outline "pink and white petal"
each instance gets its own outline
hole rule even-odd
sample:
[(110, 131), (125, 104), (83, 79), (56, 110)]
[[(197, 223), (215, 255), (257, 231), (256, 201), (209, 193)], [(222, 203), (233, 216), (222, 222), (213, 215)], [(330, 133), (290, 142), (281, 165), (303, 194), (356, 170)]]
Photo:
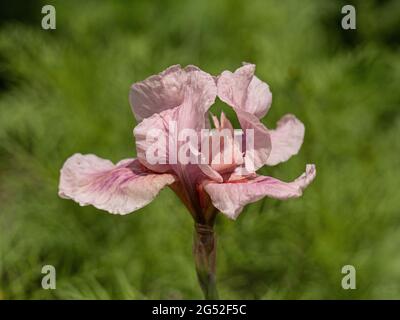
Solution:
[(233, 107), (240, 108), (245, 108), (245, 101), (248, 87), (254, 74), (255, 69), (255, 65), (247, 65), (237, 69), (233, 74), (231, 71), (223, 71), (217, 80), (218, 96), (224, 102)]
[(199, 169), (210, 179), (217, 182), (223, 182), (223, 178), (219, 173), (218, 171), (217, 171), (209, 165), (207, 164), (199, 164)]
[(247, 172), (253, 172), (265, 165), (270, 154), (271, 150), (271, 142), (269, 133), (268, 129), (264, 126), (256, 116), (241, 109), (235, 109), (242, 129), (244, 133), (245, 139), (244, 147), (243, 149), (245, 153), (244, 161), (245, 167)]
[(220, 121), (221, 125), (220, 126), (221, 129), (228, 129), (232, 131), (234, 130), (233, 127), (232, 123), (230, 121), (226, 116), (224, 112), (221, 112)]
[(131, 86), (129, 97), (129, 99), (134, 115), (139, 122), (155, 113), (158, 113), (164, 110), (176, 107), (182, 103), (184, 95), (184, 91), (183, 89), (186, 82), (186, 74), (182, 69), (180, 65), (173, 65), (161, 73), (149, 77), (143, 81), (135, 83)]
[[(202, 107), (195, 103), (191, 103), (191, 99), (186, 99), (182, 105), (173, 109), (169, 109), (145, 119), (134, 128), (134, 135), (136, 139), (137, 156), (140, 162), (146, 167), (153, 171), (162, 173), (167, 172), (175, 172), (177, 176), (184, 177), (188, 177), (194, 181), (199, 179), (204, 175), (209, 179), (216, 181), (221, 181), (222, 177), (213, 169), (208, 164), (180, 165), (179, 152), (182, 143), (178, 141), (179, 131), (186, 129), (193, 129), (194, 133), (198, 134), (198, 145), (190, 145), (190, 151), (198, 160), (200, 164), (200, 153), (201, 131), (205, 126), (205, 115)], [(152, 157), (154, 148), (161, 150), (157, 157)], [(189, 173), (182, 171), (190, 171), (190, 175)]]
[(271, 138), (272, 149), (266, 164), (272, 166), (277, 164), (281, 162), (287, 161), (291, 156), (296, 155), (299, 151), (303, 142), (305, 130), (304, 124), (293, 115), (289, 114), (283, 117), (278, 121), (276, 130), (269, 130)]
[[(133, 131), (135, 139), (137, 155), (138, 160), (146, 167), (151, 170), (156, 172), (163, 173), (171, 170), (170, 163), (170, 157), (169, 152), (174, 150), (175, 146), (174, 143), (176, 140), (177, 130), (176, 123), (178, 115), (178, 107), (166, 110), (159, 113), (156, 113), (145, 119), (136, 126)], [(171, 135), (171, 146), (169, 141)]]
[(254, 76), (251, 81), (248, 88), (247, 97), (245, 107), (251, 113), (252, 113), (259, 118), (263, 118), (267, 113), (272, 103), (272, 94), (269, 87), (266, 83), (262, 81), (256, 76)]
[(257, 173), (253, 171), (247, 170), (245, 166), (238, 167), (226, 177), (225, 181), (230, 182), (234, 182), (242, 180), (251, 179), (257, 177)]
[(184, 87), (185, 93), (184, 100), (189, 102), (196, 108), (202, 110), (204, 114), (211, 106), (215, 101), (217, 94), (217, 87), (215, 83), (214, 78), (209, 74), (193, 66), (189, 66), (184, 69), (187, 75), (187, 79)]
[(262, 118), (268, 111), (272, 102), (272, 95), (268, 85), (255, 76), (254, 77), (255, 68), (255, 64), (246, 64), (239, 68), (233, 73), (229, 71), (223, 71), (217, 80), (218, 94), (220, 99), (232, 107), (241, 109), (254, 115), (259, 118)]
[(152, 201), (162, 188), (175, 182), (175, 177), (170, 174), (157, 174), (149, 172), (135, 159), (126, 159), (121, 161), (116, 165), (109, 161), (90, 154), (86, 155), (78, 154), (73, 154), (64, 164), (61, 170), (59, 188), (59, 196), (66, 199), (71, 199), (77, 202), (82, 206), (90, 205), (114, 214), (128, 214), (143, 207)]
[(265, 197), (269, 197), (282, 200), (300, 197), (303, 191), (312, 181), (316, 175), (315, 165), (306, 165), (306, 172), (292, 182), (287, 183), (271, 177), (263, 176), (259, 176), (250, 180), (242, 180), (230, 183), (207, 183), (204, 188), (211, 198), (213, 205), (225, 215), (232, 219), (236, 219), (246, 204), (255, 202)]
[[(145, 119), (136, 126), (134, 130), (134, 134), (136, 142), (137, 156), (141, 163), (151, 170), (158, 172), (165, 172), (169, 171), (172, 165), (178, 164), (177, 154), (182, 143), (178, 141), (179, 133), (187, 129), (192, 129), (194, 133), (198, 134), (198, 141), (200, 144), (200, 130), (206, 127), (206, 121), (204, 111), (198, 103), (194, 103), (191, 99), (186, 99), (180, 106), (157, 113)], [(200, 146), (193, 146), (197, 148)], [(157, 152), (152, 151), (157, 150)]]
[(211, 105), (214, 101), (216, 93), (216, 87), (215, 82), (212, 76), (202, 71), (198, 68), (190, 65), (183, 69), (178, 65), (174, 65), (157, 75), (153, 75), (141, 82), (134, 83), (131, 87), (129, 98), (133, 113), (138, 121), (140, 121), (162, 111), (174, 108), (182, 104), (187, 94), (195, 97), (191, 100), (196, 100), (202, 103)]
[(215, 129), (219, 129), (220, 127), (220, 123), (218, 117), (211, 113), (210, 112), (213, 123), (213, 124), (215, 128)]
[[(242, 150), (241, 141), (234, 140), (234, 135), (233, 128), (227, 127), (225, 128), (221, 127), (220, 130), (214, 130), (211, 132), (210, 141), (211, 153), (210, 157), (211, 161), (211, 167), (215, 170), (221, 173), (224, 172), (230, 172), (239, 165), (240, 165), (244, 162)], [(221, 120), (221, 124), (223, 123)]]

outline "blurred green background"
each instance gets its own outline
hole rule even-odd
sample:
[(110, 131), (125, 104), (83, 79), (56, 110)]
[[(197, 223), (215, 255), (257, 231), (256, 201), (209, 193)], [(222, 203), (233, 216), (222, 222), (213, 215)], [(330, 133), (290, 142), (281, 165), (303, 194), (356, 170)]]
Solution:
[[(400, 298), (400, 33), (400, 2), (395, 0), (377, 1), (351, 1), (357, 11), (357, 30), (343, 30), (340, 24), (342, 7), (348, 1), (227, 1), (19, 1), (1, 1), (0, 13), (0, 299), (170, 299), (203, 298), (195, 274), (191, 250), (193, 221), (171, 190), (165, 189), (152, 204), (128, 216), (114, 216), (90, 207), (83, 207), (57, 196), (59, 171), (64, 161), (75, 152), (90, 153), (116, 161), (136, 155), (132, 132), (135, 124), (128, 101), (129, 85), (174, 64), (194, 64), (213, 74), (236, 69), (244, 61), (256, 63), (258, 77), (269, 84), (275, 98), (272, 107), (264, 122), (271, 128), (284, 113), (294, 113), (306, 124), (306, 137), (300, 154), (286, 163), (262, 169), (262, 173), (290, 181), (304, 171), (305, 163), (316, 163), (318, 176), (302, 198), (283, 202), (267, 198), (247, 207), (235, 223), (221, 215), (217, 220), (218, 244), (218, 284), (221, 298), (230, 299), (319, 299)], [(57, 30), (41, 30), (41, 7), (52, 3), (57, 9)], [(57, 272), (57, 290), (43, 290), (41, 268), (45, 264), (55, 265)], [(343, 290), (341, 268), (349, 263), (357, 269), (357, 290)]]

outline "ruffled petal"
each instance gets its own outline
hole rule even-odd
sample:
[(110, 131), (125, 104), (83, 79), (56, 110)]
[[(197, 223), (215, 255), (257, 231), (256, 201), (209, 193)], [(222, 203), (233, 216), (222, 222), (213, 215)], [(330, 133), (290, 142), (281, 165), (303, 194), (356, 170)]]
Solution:
[(174, 65), (157, 75), (154, 75), (140, 82), (134, 83), (131, 87), (129, 98), (133, 113), (138, 121), (140, 121), (162, 111), (174, 108), (182, 104), (187, 95), (194, 95), (193, 101), (197, 99), (201, 103), (208, 109), (214, 101), (216, 93), (216, 86), (213, 77), (194, 66), (190, 65), (183, 69), (178, 65)]
[(136, 145), (137, 157), (140, 162), (150, 170), (161, 173), (171, 171), (170, 160), (171, 159), (170, 154), (176, 146), (172, 143), (176, 142), (177, 132), (176, 123), (178, 115), (178, 108), (175, 108), (156, 113), (145, 119), (136, 126), (133, 131), (135, 137)]
[[(161, 173), (170, 172), (174, 172), (179, 176), (183, 175), (190, 176), (195, 181), (203, 174), (212, 180), (218, 181), (222, 181), (222, 178), (218, 172), (211, 168), (209, 164), (205, 163), (201, 163), (200, 153), (198, 144), (190, 147), (190, 154), (196, 158), (196, 163), (190, 166), (186, 165), (182, 166), (179, 162), (179, 152), (181, 145), (178, 141), (179, 130), (183, 128), (182, 122), (186, 124), (185, 118), (191, 113), (184, 110), (182, 106), (155, 114), (149, 118), (145, 119), (134, 128), (134, 135), (136, 139), (137, 158), (144, 166), (153, 171)], [(198, 134), (204, 125), (204, 114), (198, 111), (197, 115), (192, 113), (195, 120), (190, 124), (198, 129), (195, 130)], [(198, 142), (200, 142), (201, 136), (199, 133), (198, 138)], [(183, 171), (191, 171), (189, 175)]]
[(222, 72), (217, 81), (218, 95), (220, 99), (229, 105), (235, 108), (241, 109), (254, 115), (259, 118), (265, 116), (269, 109), (272, 102), (272, 95), (268, 85), (260, 80), (254, 75), (255, 69), (255, 64), (245, 64), (245, 65), (237, 69), (234, 73), (227, 71)]
[(312, 181), (316, 175), (315, 165), (306, 165), (306, 172), (292, 182), (287, 183), (271, 177), (263, 176), (259, 176), (250, 180), (241, 180), (230, 183), (208, 183), (203, 187), (209, 195), (214, 206), (223, 213), (232, 219), (236, 219), (246, 204), (255, 202), (267, 196), (268, 197), (284, 200), (291, 198), (296, 198), (301, 196), (303, 191)]
[(129, 98), (133, 113), (138, 121), (140, 121), (154, 114), (167, 109), (173, 108), (181, 104), (183, 100), (184, 94), (183, 88), (186, 81), (186, 72), (183, 71), (180, 65), (175, 65), (168, 68), (164, 71), (156, 75), (151, 76), (143, 81), (135, 83), (131, 86)]
[(272, 149), (266, 163), (268, 165), (275, 165), (281, 162), (287, 161), (291, 156), (296, 155), (299, 151), (303, 142), (305, 130), (304, 124), (293, 115), (289, 114), (281, 118), (277, 124), (277, 128), (274, 130), (269, 130), (271, 138)]
[[(142, 164), (152, 170), (159, 172), (173, 171), (180, 177), (185, 175), (187, 181), (189, 173), (184, 172), (184, 164), (180, 163), (178, 153), (186, 142), (179, 139), (180, 135), (186, 130), (192, 130), (197, 136), (197, 141), (187, 143), (191, 153), (194, 156), (199, 149), (201, 140), (200, 134), (201, 130), (207, 127), (205, 114), (209, 108), (215, 101), (217, 90), (214, 79), (206, 73), (193, 66), (189, 66), (185, 68), (186, 76), (183, 100), (179, 106), (155, 113), (138, 124), (134, 130), (137, 148), (137, 155)], [(199, 170), (198, 165), (198, 160), (196, 165), (185, 167), (195, 169), (196, 174), (191, 175), (193, 179), (197, 178), (199, 174), (206, 172), (211, 173), (214, 179), (218, 175), (209, 168), (201, 168), (207, 170)], [(154, 148), (157, 148), (162, 151), (154, 153)]]
[(59, 187), (59, 196), (66, 199), (71, 199), (77, 202), (82, 206), (91, 205), (114, 214), (127, 214), (143, 207), (152, 201), (162, 188), (173, 183), (175, 180), (174, 176), (170, 174), (156, 174), (149, 172), (135, 159), (125, 159), (114, 165), (111, 161), (92, 155), (73, 154), (65, 163), (61, 171)]

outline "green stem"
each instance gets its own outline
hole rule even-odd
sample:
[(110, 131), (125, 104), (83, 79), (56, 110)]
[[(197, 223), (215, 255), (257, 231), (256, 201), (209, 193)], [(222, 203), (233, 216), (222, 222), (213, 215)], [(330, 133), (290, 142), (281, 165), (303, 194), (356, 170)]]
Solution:
[(218, 300), (218, 295), (216, 285), (216, 242), (215, 233), (212, 226), (196, 223), (195, 228), (193, 250), (197, 275), (201, 287), (206, 300)]

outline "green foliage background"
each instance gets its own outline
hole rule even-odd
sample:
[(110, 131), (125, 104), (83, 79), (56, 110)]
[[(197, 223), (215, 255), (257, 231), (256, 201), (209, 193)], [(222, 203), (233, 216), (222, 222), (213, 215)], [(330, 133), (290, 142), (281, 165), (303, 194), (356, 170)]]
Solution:
[[(318, 176), (302, 198), (285, 202), (267, 199), (247, 207), (235, 223), (220, 215), (217, 222), (218, 242), (218, 280), (220, 296), (227, 299), (319, 299), (400, 298), (400, 104), (399, 1), (353, 1), (357, 11), (357, 31), (344, 31), (340, 26), (342, 1), (238, 1), (68, 1), (7, 1), (1, 3), (0, 45), (0, 299), (171, 299), (202, 298), (195, 274), (191, 252), (193, 224), (190, 216), (171, 190), (164, 190), (154, 202), (129, 216), (116, 216), (57, 197), (59, 170), (66, 158), (76, 152), (91, 153), (116, 161), (136, 155), (132, 133), (135, 123), (128, 102), (129, 85), (174, 64), (194, 64), (213, 74), (239, 67), (243, 61), (256, 63), (258, 76), (269, 84), (275, 97), (272, 107), (264, 121), (271, 128), (284, 113), (294, 113), (306, 124), (306, 137), (300, 154), (284, 164), (263, 169), (262, 173), (291, 181), (303, 171), (306, 163), (316, 163)], [(57, 30), (41, 30), (41, 6), (48, 3), (55, 5), (57, 12)], [(41, 267), (48, 263), (57, 268), (57, 290), (41, 289)], [(349, 263), (357, 268), (357, 290), (343, 290), (341, 268)]]

